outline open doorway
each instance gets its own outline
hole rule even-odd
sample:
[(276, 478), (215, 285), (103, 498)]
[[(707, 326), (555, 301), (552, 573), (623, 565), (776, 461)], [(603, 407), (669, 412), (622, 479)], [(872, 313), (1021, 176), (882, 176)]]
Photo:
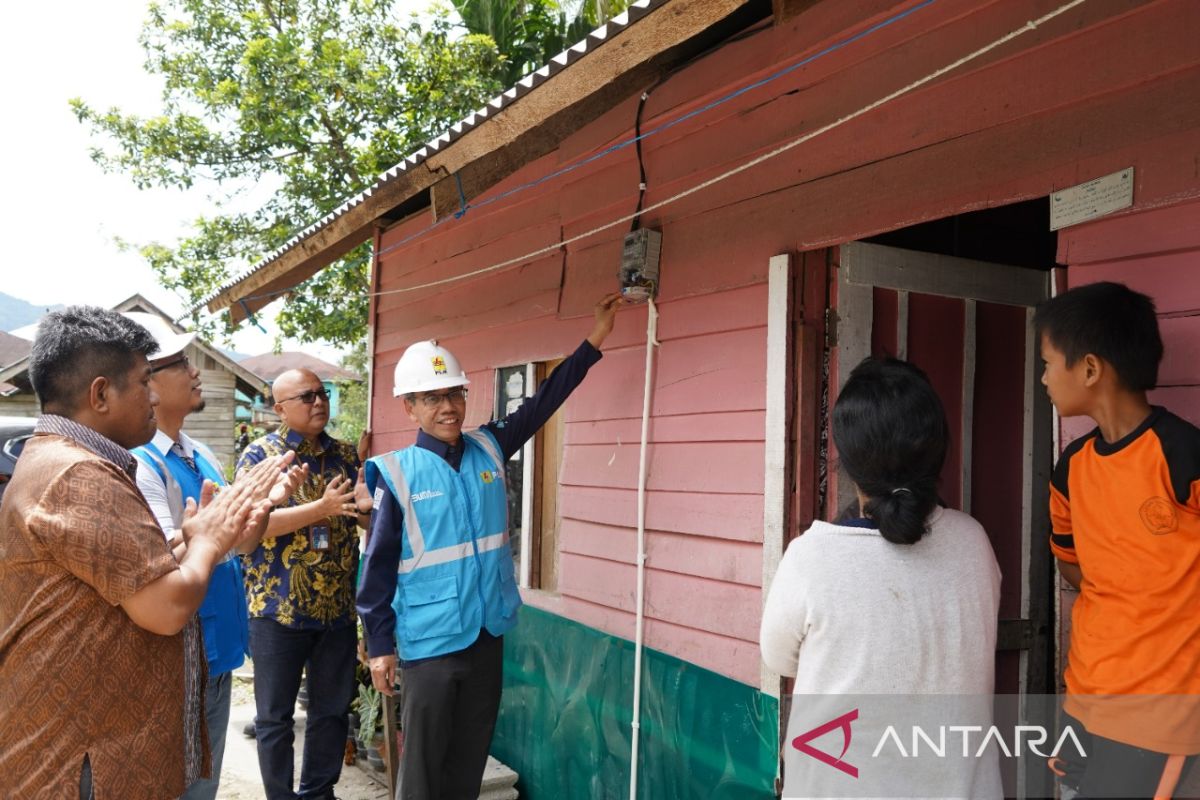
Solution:
[[(834, 251), (833, 300), (838, 324), (829, 386), (832, 401), (854, 365), (867, 355), (899, 357), (913, 362), (925, 371), (944, 402), (951, 430), (951, 444), (941, 481), (942, 501), (977, 518), (988, 532), (1003, 574), (996, 666), (996, 692), (1006, 694), (1054, 693), (1053, 567), (1048, 547), (1047, 491), (1053, 456), (1052, 411), (1040, 382), (1040, 360), (1031, 325), (1034, 307), (1049, 296), (1055, 253), (1055, 234), (1048, 231), (1045, 199), (938, 220), (840, 246)], [(828, 514), (850, 504), (850, 489), (831, 476)], [(1005, 776), (1027, 787), (1039, 776)]]

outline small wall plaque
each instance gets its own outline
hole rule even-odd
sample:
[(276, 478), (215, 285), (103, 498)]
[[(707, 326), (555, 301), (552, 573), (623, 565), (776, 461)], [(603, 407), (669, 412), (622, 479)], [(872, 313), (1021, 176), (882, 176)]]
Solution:
[(1131, 206), (1133, 202), (1134, 170), (1132, 166), (1117, 172), (1050, 194), (1050, 231), (1088, 221)]

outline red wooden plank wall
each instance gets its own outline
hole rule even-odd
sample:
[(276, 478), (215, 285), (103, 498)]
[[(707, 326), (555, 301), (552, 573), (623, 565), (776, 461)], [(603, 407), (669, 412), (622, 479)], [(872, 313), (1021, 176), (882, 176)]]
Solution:
[[(757, 630), (761, 605), (765, 284), (769, 256), (844, 242), (931, 219), (1032, 197), (1134, 164), (1138, 209), (1164, 208), (1200, 194), (1194, 160), (1200, 103), (1200, 4), (1192, 0), (1093, 0), (959, 71), (738, 176), (642, 218), (663, 232), (661, 350), (656, 371), (649, 513), (648, 644), (746, 682), (758, 683)], [(631, 147), (561, 177), (467, 214), (405, 244), (431, 220), (422, 213), (382, 233), (375, 309), (374, 448), (380, 450), (410, 444), (413, 428), (390, 393), (392, 371), (402, 349), (417, 338), (440, 337), (471, 369), (470, 423), (483, 423), (491, 410), (495, 367), (567, 355), (587, 331), (590, 306), (614, 285), (624, 225), (524, 263), (455, 284), (410, 291), (406, 288), (470, 272), (564, 240), (633, 210), (639, 176)], [(1058, 6), (1057, 0), (944, 0), (780, 79), (644, 141), (649, 204), (853, 111)], [(569, 404), (562, 467), (560, 597), (534, 596), (532, 601), (610, 632), (632, 636), (634, 491), (646, 312), (626, 310), (595, 372)], [(899, 7), (893, 0), (849, 0), (818, 4), (789, 24), (769, 27), (682, 68), (651, 94), (643, 127), (648, 129), (875, 23)], [(1186, 217), (1164, 209), (1159, 239), (1185, 242), (1152, 254), (1130, 248), (1126, 235), (1113, 250), (1081, 228), (1064, 236), (1064, 259), (1093, 275), (1118, 262), (1174, 286), (1162, 296), (1171, 351), (1162, 398), (1195, 420), (1196, 394), (1193, 315), (1200, 287), (1186, 277), (1197, 238), (1179, 237)], [(475, 200), (492, 197), (631, 135), (637, 98), (632, 96)], [(913, 330), (911, 350), (936, 332)]]
[[(1150, 394), (1151, 401), (1200, 426), (1200, 202), (1193, 201), (1142, 212), (1127, 212), (1067, 229), (1060, 233), (1058, 262), (1068, 264), (1067, 282), (1070, 287), (1106, 280), (1121, 282), (1152, 297), (1157, 305), (1165, 352), (1159, 375), (1159, 388)], [(1070, 614), (1075, 594), (1061, 589), (1061, 610), (1059, 652), (1065, 654), (1069, 649)], [(1063, 445), (1092, 429), (1095, 424), (1088, 418), (1063, 419), (1061, 427)]]
[[(1060, 234), (1060, 262), (1068, 264), (1068, 285), (1073, 286), (1107, 280), (1121, 282), (1152, 297), (1157, 306), (1165, 351), (1159, 374), (1159, 389), (1151, 394), (1151, 401), (1162, 405), (1195, 424), (1200, 425), (1200, 201), (1105, 219), (1075, 227)], [(1078, 434), (1077, 425), (1068, 430)], [(1084, 422), (1084, 431), (1093, 426)]]

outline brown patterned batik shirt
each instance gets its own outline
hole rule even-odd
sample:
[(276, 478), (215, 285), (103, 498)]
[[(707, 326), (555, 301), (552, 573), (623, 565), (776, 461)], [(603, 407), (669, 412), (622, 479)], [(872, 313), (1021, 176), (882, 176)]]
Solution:
[[(0, 798), (78, 798), (82, 761), (90, 759), (96, 799), (149, 800), (179, 796), (190, 779), (208, 770), (209, 756), (203, 726), (193, 725), (186, 736), (185, 708), (195, 708), (201, 697), (185, 689), (203, 674), (203, 648), (185, 646), (188, 635), (160, 636), (138, 627), (119, 604), (160, 577), (178, 568), (158, 525), (135, 484), (128, 452), (98, 433), (63, 418), (45, 416), (24, 449), (0, 507)], [(197, 661), (186, 660), (189, 649)]]
[[(264, 538), (256, 549), (243, 557), (249, 616), (270, 618), (289, 628), (316, 630), (345, 626), (355, 622), (354, 596), (359, 554), (358, 528), (355, 518), (336, 515), (319, 524), (326, 530), (314, 531), (317, 526), (306, 526), (292, 533)], [(329, 482), (341, 476), (355, 482), (360, 464), (355, 448), (322, 432), (313, 443), (284, 425), (279, 430), (258, 439), (246, 448), (238, 462), (239, 473), (269, 457), (295, 450), (297, 463), (309, 466), (309, 475), (288, 501), (287, 506), (303, 505), (321, 499)]]

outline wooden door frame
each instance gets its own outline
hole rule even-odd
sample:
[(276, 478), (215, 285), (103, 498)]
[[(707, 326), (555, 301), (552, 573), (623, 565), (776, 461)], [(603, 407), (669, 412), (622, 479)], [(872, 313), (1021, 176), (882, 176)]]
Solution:
[[(820, 471), (820, 451), (824, 428), (821, 399), (825, 386), (824, 365), (829, 346), (826, 329), (829, 294), (830, 250), (823, 249), (794, 255), (782, 254), (770, 258), (768, 269), (765, 429), (764, 447), (763, 602), (787, 543), (823, 514), (824, 493)], [(761, 670), (762, 691), (778, 698), (781, 679), (762, 665)]]
[[(828, 337), (830, 250), (824, 249), (797, 254), (780, 254), (769, 259), (766, 346), (762, 599), (765, 605), (766, 596), (788, 542), (823, 514), (824, 487), (821, 482), (821, 445), (826, 427), (820, 400), (826, 390), (825, 368), (830, 345)], [(776, 794), (782, 791), (782, 759), (790, 706), (790, 681), (771, 671), (760, 661), (760, 691), (779, 700)]]
[[(558, 537), (560, 517), (558, 511), (559, 470), (561, 466), (564, 431), (564, 408), (559, 408), (546, 423), (525, 446), (525, 486), (523, 502), (523, 536), (527, 544), (523, 544), (523, 588), (556, 593), (558, 574)], [(535, 391), (556, 367), (566, 359), (558, 358), (528, 364), (527, 385)]]
[[(1055, 693), (1055, 681), (1051, 650), (1055, 629), (1051, 555), (1047, 544), (1049, 536), (1048, 496), (1054, 449), (1052, 406), (1039, 386), (1038, 349), (1032, 323), (1035, 307), (1051, 295), (1051, 273), (1000, 264), (914, 251), (863, 242), (851, 242), (838, 247), (836, 286), (838, 327), (837, 384), (840, 393), (852, 365), (871, 354), (874, 287), (897, 291), (897, 337), (899, 358), (907, 357), (908, 295), (914, 293), (954, 298), (964, 300), (963, 407), (960, 431), (963, 511), (970, 513), (973, 413), (975, 372), (975, 314), (977, 301), (1025, 308), (1024, 370), (1022, 436), (1021, 617), (999, 620), (997, 650), (1020, 650), (1019, 691), (1022, 696)], [(1037, 793), (1043, 789), (1045, 775), (1017, 774), (1018, 791)], [(849, 486), (838, 486), (838, 508), (849, 502)]]
[[(1001, 621), (997, 649), (1022, 649), (1021, 693), (1054, 691), (1047, 648), (1052, 632), (1051, 562), (1048, 548), (1037, 545), (1048, 540), (1048, 515), (1037, 511), (1048, 507), (1048, 486), (1053, 457), (1052, 408), (1040, 389), (1036, 366), (1038, 353), (1032, 326), (1033, 309), (1050, 295), (1050, 273), (974, 260), (907, 250), (862, 242), (850, 242), (839, 247), (836, 275), (838, 330), (837, 384), (839, 392), (849, 375), (845, 365), (854, 364), (871, 354), (874, 287), (898, 291), (898, 330), (907, 328), (907, 299), (909, 292), (962, 299), (965, 303), (963, 431), (971, 430), (974, 371), (972, 324), (976, 301), (1024, 307), (1026, 315), (1024, 405), (1023, 409), (1022, 564), (1021, 619)], [(970, 470), (970, 436), (963, 436), (963, 492), (969, 512)], [(839, 487), (839, 501), (847, 501), (848, 487)], [(904, 336), (897, 336), (904, 349)]]

